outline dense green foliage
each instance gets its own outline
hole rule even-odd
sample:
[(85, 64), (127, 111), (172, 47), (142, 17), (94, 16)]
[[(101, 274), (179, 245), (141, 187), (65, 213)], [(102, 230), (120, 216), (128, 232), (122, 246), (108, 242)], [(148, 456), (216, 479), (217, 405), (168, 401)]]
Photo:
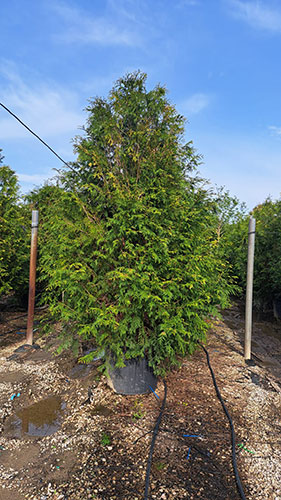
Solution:
[[(281, 261), (280, 257), (281, 239), (281, 200), (272, 201), (269, 197), (264, 203), (254, 208), (252, 215), (256, 220), (255, 254), (254, 273), (254, 304), (257, 309), (271, 309), (273, 300), (281, 297)], [(243, 295), (246, 290), (247, 251), (248, 241), (248, 231), (249, 215), (242, 214), (228, 229), (227, 242), (225, 249), (225, 254), (230, 263), (232, 263), (235, 273), (238, 277)]]
[(281, 242), (281, 200), (273, 201), (268, 199), (261, 205), (256, 207), (253, 212), (253, 215), (256, 219), (256, 246), (255, 269), (255, 274), (254, 289), (256, 297), (264, 307), (269, 307), (273, 300), (281, 297), (281, 260), (280, 256)]
[(234, 295), (243, 296), (245, 291), (246, 283), (248, 233), (247, 232), (248, 217), (245, 204), (240, 202), (236, 197), (232, 197), (224, 188), (220, 188), (214, 194), (215, 208), (215, 212), (218, 220), (217, 225), (217, 235), (221, 257), (225, 262), (237, 286), (233, 289)]
[(53, 317), (60, 320), (68, 343), (79, 337), (93, 339), (101, 349), (109, 350), (115, 355), (118, 365), (122, 366), (123, 359), (147, 355), (151, 364), (158, 373), (169, 365), (176, 363), (177, 355), (194, 352), (197, 341), (203, 339), (207, 328), (206, 319), (217, 311), (217, 306), (225, 306), (232, 288), (228, 281), (228, 272), (221, 256), (217, 231), (218, 221), (213, 200), (197, 183), (192, 173), (200, 161), (190, 143), (183, 143), (184, 120), (167, 100), (165, 88), (159, 86), (149, 92), (145, 89), (145, 75), (137, 73), (118, 81), (107, 99), (96, 98), (88, 107), (89, 115), (84, 137), (76, 138), (75, 146), (78, 156), (70, 171), (61, 175), (61, 182), (64, 187), (51, 205), (43, 223), (44, 239), (40, 261), (42, 278), (47, 284), (46, 296)]
[(0, 165), (0, 296), (6, 294), (12, 290), (20, 298), (24, 297), (28, 288), (28, 264), (29, 260), (28, 251), (28, 247), (29, 241), (27, 231), (27, 218), (28, 210), (20, 202), (18, 181), (14, 171), (9, 167), (4, 165)]

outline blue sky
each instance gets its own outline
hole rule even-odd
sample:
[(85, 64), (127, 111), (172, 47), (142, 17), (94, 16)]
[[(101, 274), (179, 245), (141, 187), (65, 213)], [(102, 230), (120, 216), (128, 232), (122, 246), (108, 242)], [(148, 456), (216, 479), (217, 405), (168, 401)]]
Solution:
[[(187, 119), (186, 137), (204, 157), (204, 164), (200, 166), (200, 173), (213, 184), (222, 185), (252, 208), (270, 195), (278, 199), (281, 191), (281, 2), (277, 0), (75, 0), (68, 1), (46, 0), (11, 0), (0, 4), (0, 100), (24, 121), (67, 161), (74, 160), (72, 139), (81, 133), (80, 127), (85, 123), (87, 114), (84, 110), (90, 97), (106, 96), (115, 81), (126, 73), (140, 69), (148, 74), (147, 86), (151, 88), (159, 83), (167, 86), (169, 99)], [(0, 107), (0, 146), (5, 156), (5, 163), (15, 169), (24, 192), (54, 175), (53, 168), (62, 168), (59, 160)]]

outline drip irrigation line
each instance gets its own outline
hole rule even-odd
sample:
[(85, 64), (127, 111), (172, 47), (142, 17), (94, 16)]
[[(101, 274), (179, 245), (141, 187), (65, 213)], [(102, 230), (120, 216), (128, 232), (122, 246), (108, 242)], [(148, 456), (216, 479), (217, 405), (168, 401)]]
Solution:
[(148, 458), (146, 473), (145, 482), (145, 487), (144, 500), (148, 500), (149, 485), (150, 477), (150, 473), (152, 462), (152, 458), (156, 439), (159, 428), (161, 421), (163, 412), (165, 407), (167, 394), (167, 387), (166, 382), (167, 381), (163, 380), (164, 386), (164, 396), (160, 410), (160, 412), (153, 430), (153, 434)]
[(1, 333), (0, 336), (4, 336), (10, 334), (21, 330), (25, 330), (26, 328), (26, 326), (21, 326), (23, 327), (18, 327), (8, 331), (8, 332)]
[(238, 490), (242, 500), (246, 500), (246, 499), (241, 482), (237, 466), (235, 445), (236, 447), (235, 438), (235, 433), (233, 423), (230, 415), (227, 409), (223, 399), (218, 388), (215, 376), (211, 366), (210, 361), (209, 354), (206, 348), (199, 342), (198, 343), (205, 353), (206, 354), (207, 362), (212, 378), (216, 392), (218, 398), (228, 419), (230, 426), (231, 430), (232, 452), (232, 460), (235, 477), (236, 482)]
[(0, 101), (0, 106), (1, 106), (12, 116), (24, 127), (33, 135), (44, 145), (63, 163), (68, 167), (73, 170), (75, 170), (65, 161), (42, 139), (32, 130), (16, 115), (8, 108), (3, 104)]

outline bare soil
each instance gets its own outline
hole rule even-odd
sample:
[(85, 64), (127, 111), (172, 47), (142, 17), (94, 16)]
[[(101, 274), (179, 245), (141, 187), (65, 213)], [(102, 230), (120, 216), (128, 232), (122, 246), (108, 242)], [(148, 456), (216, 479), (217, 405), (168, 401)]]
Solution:
[[(137, 500), (143, 498), (146, 466), (151, 439), (151, 432), (157, 419), (164, 394), (163, 380), (159, 379), (156, 391), (159, 401), (153, 393), (137, 396), (122, 396), (114, 393), (98, 370), (99, 360), (88, 366), (79, 365), (70, 351), (56, 356), (57, 337), (42, 338), (37, 331), (34, 340), (41, 349), (29, 349), (14, 353), (15, 349), (24, 345), (24, 335), (15, 332), (23, 330), (25, 319), (15, 312), (1, 312), (0, 329), (0, 500), (57, 500), (116, 499)], [(243, 316), (238, 306), (234, 306), (223, 313), (223, 319), (215, 319), (210, 327), (207, 346), (218, 386), (235, 426), (238, 469), (247, 500), (281, 500), (281, 430), (280, 413), (281, 391), (281, 326), (277, 323), (255, 322), (253, 330), (253, 365), (248, 367), (243, 358)], [(154, 499), (203, 499), (234, 500), (240, 498), (236, 485), (231, 457), (231, 442), (230, 427), (214, 388), (204, 352), (200, 347), (193, 357), (184, 359), (181, 368), (167, 375), (167, 400), (153, 455), (149, 498)], [(185, 433), (196, 437), (184, 437)]]

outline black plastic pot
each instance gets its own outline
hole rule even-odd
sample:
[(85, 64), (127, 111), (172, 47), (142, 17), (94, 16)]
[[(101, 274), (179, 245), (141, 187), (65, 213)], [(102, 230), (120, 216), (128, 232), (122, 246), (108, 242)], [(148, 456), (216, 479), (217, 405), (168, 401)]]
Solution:
[(109, 383), (115, 392), (119, 394), (128, 395), (142, 394), (151, 392), (151, 388), (155, 390), (157, 383), (157, 379), (152, 370), (149, 366), (146, 358), (136, 358), (128, 360), (123, 360), (126, 366), (122, 368), (116, 368), (112, 357), (109, 361), (110, 367), (108, 371), (110, 376)]

